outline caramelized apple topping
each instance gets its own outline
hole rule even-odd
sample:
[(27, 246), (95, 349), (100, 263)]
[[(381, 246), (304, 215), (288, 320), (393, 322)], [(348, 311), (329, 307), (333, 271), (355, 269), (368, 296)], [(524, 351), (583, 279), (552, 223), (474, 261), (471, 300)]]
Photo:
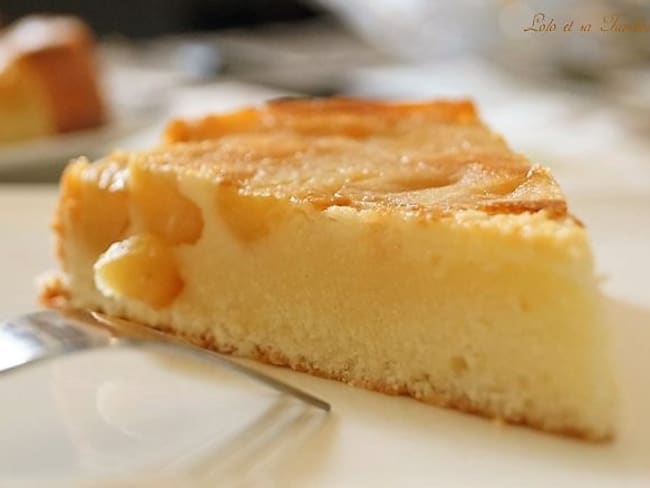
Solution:
[(286, 214), (283, 207), (283, 202), (271, 197), (267, 197), (251, 195), (243, 195), (239, 193), (239, 188), (235, 186), (221, 185), (217, 191), (217, 209), (220, 216), (236, 238), (244, 242), (251, 242), (266, 236), (273, 228), (277, 227)]
[(86, 159), (81, 159), (68, 166), (62, 178), (62, 198), (59, 210), (59, 220), (68, 219), (76, 223), (71, 228), (80, 234), (79, 240), (85, 244), (92, 253), (97, 255), (105, 250), (111, 243), (123, 238), (129, 223), (129, 202), (126, 181), (125, 169), (121, 164), (108, 160), (98, 162), (91, 165)]
[(130, 178), (129, 182), (132, 204), (135, 216), (146, 230), (162, 238), (170, 244), (190, 244), (196, 242), (202, 234), (203, 222), (201, 211), (193, 202), (181, 194), (175, 174), (171, 172), (150, 171), (132, 163), (129, 168)]
[(179, 274), (173, 249), (161, 239), (151, 234), (136, 234), (123, 241), (117, 242), (110, 246), (107, 251), (100, 256), (94, 266), (96, 287), (105, 295), (111, 297), (127, 297), (144, 303), (154, 308), (159, 309), (170, 305), (183, 289), (183, 282)]
[(271, 194), (276, 198), (298, 204), (311, 204), (320, 210), (332, 205), (341, 205), (361, 209), (380, 209), (422, 216), (428, 219), (443, 217), (459, 210), (478, 210), (493, 213), (515, 213), (545, 211), (557, 219), (567, 215), (566, 202), (557, 184), (546, 170), (530, 163), (526, 158), (511, 151), (501, 137), (489, 130), (479, 119), (470, 101), (435, 101), (420, 103), (389, 102), (334, 98), (330, 99), (298, 99), (278, 101), (232, 113), (211, 115), (199, 120), (174, 120), (165, 133), (166, 144), (141, 156), (150, 165), (171, 167), (178, 175), (192, 174), (218, 182), (234, 182), (244, 196), (263, 196)]

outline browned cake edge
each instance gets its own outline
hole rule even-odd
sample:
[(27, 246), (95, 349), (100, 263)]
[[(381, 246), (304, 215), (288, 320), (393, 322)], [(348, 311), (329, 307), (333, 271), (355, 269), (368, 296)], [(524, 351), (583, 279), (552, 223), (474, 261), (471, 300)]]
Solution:
[[(209, 332), (197, 335), (184, 333), (169, 326), (151, 327), (183, 339), (199, 347), (220, 353), (251, 359), (270, 365), (289, 368), (295, 371), (309, 374), (314, 376), (337, 381), (357, 387), (393, 396), (408, 396), (421, 402), (458, 411), (517, 426), (531, 427), (540, 431), (585, 441), (600, 443), (610, 442), (615, 437), (611, 431), (603, 434), (575, 427), (550, 428), (543, 423), (523, 416), (498, 416), (478, 405), (465, 396), (455, 395), (439, 390), (435, 391), (423, 399), (409, 384), (402, 384), (397, 387), (384, 383), (367, 380), (357, 381), (348, 378), (345, 371), (328, 372), (316, 367), (304, 359), (292, 362), (281, 352), (264, 345), (256, 345), (254, 354), (242, 354), (235, 345), (219, 343)], [(66, 308), (69, 303), (70, 294), (58, 273), (52, 273), (40, 282), (39, 302), (45, 307), (59, 309)], [(128, 320), (128, 317), (117, 317)]]
[(343, 114), (353, 116), (371, 117), (364, 121), (372, 126), (360, 131), (358, 127), (337, 126), (336, 131), (354, 137), (371, 135), (376, 127), (376, 121), (388, 116), (403, 116), (424, 111), (440, 122), (464, 125), (482, 124), (474, 103), (468, 99), (439, 99), (424, 101), (391, 101), (369, 98), (355, 98), (339, 96), (329, 97), (300, 97), (290, 96), (268, 100), (263, 103), (220, 113), (216, 113), (197, 118), (178, 118), (170, 120), (163, 132), (162, 138), (165, 143), (175, 143), (211, 139), (229, 133), (263, 128), (265, 124), (264, 119), (277, 116), (279, 121), (294, 117), (298, 120), (313, 117), (318, 120), (321, 115)]

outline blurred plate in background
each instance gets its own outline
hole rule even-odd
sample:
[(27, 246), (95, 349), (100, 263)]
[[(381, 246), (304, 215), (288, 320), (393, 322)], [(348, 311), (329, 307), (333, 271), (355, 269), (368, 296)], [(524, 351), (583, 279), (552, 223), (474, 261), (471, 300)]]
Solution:
[(116, 115), (106, 124), (98, 128), (40, 138), (17, 143), (8, 144), (0, 146), (0, 172), (5, 170), (16, 171), (30, 170), (46, 166), (61, 169), (70, 158), (84, 155), (92, 158), (100, 155), (118, 140), (150, 124), (152, 120), (151, 115), (137, 113), (133, 114), (123, 112)]

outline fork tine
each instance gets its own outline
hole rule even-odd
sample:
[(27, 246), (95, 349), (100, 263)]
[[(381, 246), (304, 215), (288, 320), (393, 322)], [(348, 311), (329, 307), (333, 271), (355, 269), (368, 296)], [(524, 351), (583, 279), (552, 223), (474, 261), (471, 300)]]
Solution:
[(180, 353), (193, 358), (219, 365), (240, 374), (244, 375), (268, 386), (275, 390), (289, 395), (305, 403), (326, 411), (330, 411), (331, 407), (329, 403), (317, 397), (272, 377), (233, 361), (214, 352), (202, 349), (182, 341), (175, 341), (167, 339), (152, 339), (144, 340), (135, 338), (121, 337), (118, 342), (122, 345), (129, 345), (134, 347), (170, 351), (176, 353)]
[(140, 324), (122, 319), (116, 319), (91, 311), (90, 315), (97, 321), (107, 326), (115, 333), (124, 333), (124, 326), (136, 329), (131, 331), (130, 337), (122, 335), (119, 342), (128, 343), (134, 346), (163, 349), (181, 353), (197, 359), (214, 363), (243, 375), (247, 376), (276, 390), (294, 397), (302, 401), (328, 412), (331, 408), (329, 403), (310, 394), (265, 374), (229, 359), (215, 352), (200, 348), (184, 340), (147, 327)]
[(216, 364), (246, 376), (308, 404), (326, 411), (330, 410), (329, 403), (283, 382), (210, 351), (195, 346), (183, 340), (137, 323), (121, 319), (117, 319), (87, 310), (50, 310), (26, 314), (0, 324), (0, 374), (13, 371), (31, 364), (58, 357), (65, 354), (101, 347), (124, 345), (143, 348), (164, 349), (175, 353), (179, 353)]

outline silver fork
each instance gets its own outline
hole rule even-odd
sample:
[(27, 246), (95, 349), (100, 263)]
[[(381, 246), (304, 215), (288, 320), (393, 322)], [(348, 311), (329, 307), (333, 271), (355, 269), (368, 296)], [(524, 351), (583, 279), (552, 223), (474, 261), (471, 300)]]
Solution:
[(194, 346), (183, 340), (131, 321), (111, 317), (92, 311), (72, 310), (49, 310), (34, 312), (0, 323), (0, 376), (33, 364), (77, 352), (100, 348), (121, 347), (132, 347), (152, 350), (165, 350), (212, 363), (249, 377), (278, 391), (292, 396), (308, 404), (326, 411), (330, 410), (330, 404), (314, 396), (264, 374), (228, 359), (216, 353)]

